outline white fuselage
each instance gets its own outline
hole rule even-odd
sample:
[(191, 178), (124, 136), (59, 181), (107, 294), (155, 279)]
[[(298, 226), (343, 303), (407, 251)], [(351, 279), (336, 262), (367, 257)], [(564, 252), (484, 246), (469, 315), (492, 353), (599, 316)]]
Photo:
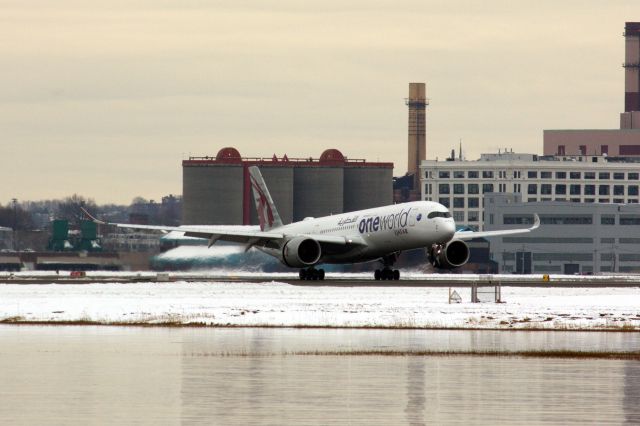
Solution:
[[(348, 263), (368, 261), (402, 251), (425, 247), (429, 247), (433, 244), (445, 244), (453, 238), (455, 231), (455, 225), (446, 207), (438, 203), (426, 201), (417, 201), (316, 218), (308, 218), (302, 221), (289, 224), (271, 230), (293, 236), (308, 235), (310, 239), (315, 235), (341, 237), (361, 244), (354, 244), (329, 246), (323, 253), (319, 263)], [(257, 246), (262, 250), (279, 258), (278, 248), (273, 247)]]

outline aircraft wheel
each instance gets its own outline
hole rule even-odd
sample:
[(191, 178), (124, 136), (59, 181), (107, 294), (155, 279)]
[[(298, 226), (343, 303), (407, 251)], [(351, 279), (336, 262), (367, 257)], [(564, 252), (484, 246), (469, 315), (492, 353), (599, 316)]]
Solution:
[(400, 271), (398, 270), (394, 270), (393, 273), (393, 280), (397, 280), (396, 281), (400, 279)]
[(319, 280), (324, 280), (325, 278), (325, 273), (324, 269), (319, 269), (318, 273), (319, 275)]
[(305, 269), (301, 269), (299, 272), (299, 276), (300, 280), (306, 280), (306, 271)]
[(381, 278), (381, 271), (378, 269), (376, 269), (374, 273), (374, 276), (375, 280), (379, 281)]

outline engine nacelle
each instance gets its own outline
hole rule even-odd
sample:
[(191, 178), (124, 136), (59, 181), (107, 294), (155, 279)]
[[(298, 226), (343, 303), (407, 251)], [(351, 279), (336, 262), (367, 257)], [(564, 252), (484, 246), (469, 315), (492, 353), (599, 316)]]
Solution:
[(453, 269), (466, 264), (469, 259), (470, 253), (468, 245), (464, 242), (460, 240), (453, 240), (443, 246), (435, 244), (429, 249), (428, 253), (429, 261), (435, 268), (442, 269)]
[(282, 250), (282, 258), (284, 263), (289, 267), (300, 268), (311, 266), (317, 263), (320, 259), (322, 253), (320, 244), (315, 240), (311, 238), (299, 237), (295, 237), (288, 241), (287, 241)]

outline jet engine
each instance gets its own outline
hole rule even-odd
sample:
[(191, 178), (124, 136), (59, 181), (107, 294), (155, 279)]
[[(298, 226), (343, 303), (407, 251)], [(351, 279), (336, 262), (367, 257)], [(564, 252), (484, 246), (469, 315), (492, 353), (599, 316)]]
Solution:
[(282, 250), (282, 255), (283, 263), (290, 267), (299, 268), (309, 267), (317, 263), (320, 259), (322, 253), (320, 244), (315, 239), (304, 237), (295, 237), (286, 242)]
[(470, 255), (470, 251), (468, 245), (464, 242), (460, 240), (453, 240), (444, 245), (434, 244), (428, 251), (428, 257), (430, 262), (435, 268), (442, 269), (453, 269), (461, 266), (467, 263)]

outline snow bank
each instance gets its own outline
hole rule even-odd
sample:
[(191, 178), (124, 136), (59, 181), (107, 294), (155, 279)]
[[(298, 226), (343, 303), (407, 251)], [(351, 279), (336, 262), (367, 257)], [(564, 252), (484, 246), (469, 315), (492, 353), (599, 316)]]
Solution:
[[(276, 282), (262, 283), (174, 283), (47, 285), (0, 285), (0, 322), (85, 322), (129, 324), (202, 324), (216, 326), (265, 326), (447, 328), (561, 329), (568, 330), (611, 329), (640, 330), (640, 288), (502, 288), (502, 298), (506, 303), (470, 303), (470, 288), (457, 288), (464, 301), (459, 304), (448, 304), (448, 288), (392, 287), (319, 287), (293, 286)], [(480, 295), (489, 301), (492, 295)]]

